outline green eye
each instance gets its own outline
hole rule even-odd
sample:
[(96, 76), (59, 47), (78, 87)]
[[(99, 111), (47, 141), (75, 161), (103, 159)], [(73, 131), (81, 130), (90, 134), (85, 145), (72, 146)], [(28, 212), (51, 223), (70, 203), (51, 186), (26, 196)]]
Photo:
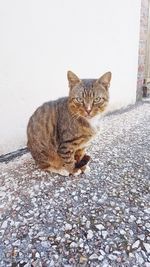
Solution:
[(101, 101), (101, 97), (96, 97), (94, 100), (95, 103), (97, 103)]
[(83, 103), (83, 99), (81, 97), (77, 97), (76, 100), (77, 102), (82, 103)]

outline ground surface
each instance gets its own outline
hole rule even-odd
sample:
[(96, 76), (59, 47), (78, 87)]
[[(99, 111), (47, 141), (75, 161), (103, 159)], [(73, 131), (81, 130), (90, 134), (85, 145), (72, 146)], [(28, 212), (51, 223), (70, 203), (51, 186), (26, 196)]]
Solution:
[(7, 164), (1, 163), (0, 168), (0, 257), (0, 267), (18, 266), (23, 267), (49, 267), (56, 266), (69, 267), (84, 266), (115, 267), (136, 266), (150, 267), (150, 101), (145, 102), (123, 113), (117, 113), (104, 118), (100, 123), (101, 127), (100, 134), (92, 144), (89, 150), (92, 160), (90, 164), (91, 170), (90, 174), (77, 177), (64, 177), (44, 173), (37, 169), (29, 154), (23, 156)]

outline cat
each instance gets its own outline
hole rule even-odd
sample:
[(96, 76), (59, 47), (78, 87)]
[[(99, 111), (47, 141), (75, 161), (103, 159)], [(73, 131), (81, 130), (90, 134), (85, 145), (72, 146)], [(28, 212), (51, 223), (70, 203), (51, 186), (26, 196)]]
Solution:
[(111, 79), (111, 72), (106, 73), (98, 79), (81, 79), (71, 71), (67, 71), (67, 76), (70, 90), (68, 97), (64, 97), (54, 101), (46, 102), (35, 111), (29, 120), (27, 128), (27, 145), (37, 165), (43, 170), (60, 174), (61, 175), (67, 176), (71, 174), (76, 175), (86, 171), (88, 162), (90, 158), (86, 153), (86, 149), (89, 145), (90, 142), (97, 132), (97, 127), (98, 119), (105, 110), (109, 101), (109, 87)]

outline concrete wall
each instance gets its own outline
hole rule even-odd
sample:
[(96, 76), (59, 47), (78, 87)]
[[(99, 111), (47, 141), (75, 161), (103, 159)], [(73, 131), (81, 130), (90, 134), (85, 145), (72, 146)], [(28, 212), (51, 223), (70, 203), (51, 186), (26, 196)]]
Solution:
[(0, 44), (0, 154), (9, 152), (25, 145), (26, 143), (26, 126), (29, 117), (37, 106), (48, 100), (67, 95), (68, 91), (66, 76), (67, 69), (70, 69), (83, 78), (94, 78), (98, 77), (106, 71), (111, 70), (113, 74), (113, 78), (110, 93), (111, 97), (110, 105), (110, 109), (115, 109), (135, 102), (136, 96), (138, 52), (140, 16), (140, 0), (107, 0), (103, 1), (97, 0), (57, 0), (53, 1), (47, 0), (6, 0), (0, 2), (0, 35), (1, 39)]
[(140, 29), (139, 46), (139, 50), (138, 69), (137, 90), (137, 97), (136, 95), (137, 100), (141, 100), (143, 95), (143, 89), (142, 91), (143, 84), (143, 80), (146, 78), (148, 78), (148, 66), (149, 62), (147, 57), (149, 57), (150, 59), (150, 55), (148, 53), (149, 51), (150, 41), (148, 37), (148, 30), (149, 14), (149, 10), (150, 0), (141, 0), (141, 8), (140, 25)]

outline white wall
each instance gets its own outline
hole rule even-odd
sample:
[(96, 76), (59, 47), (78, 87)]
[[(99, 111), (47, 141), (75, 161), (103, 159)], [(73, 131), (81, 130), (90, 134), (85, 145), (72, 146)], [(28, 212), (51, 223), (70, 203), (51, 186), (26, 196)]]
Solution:
[(106, 71), (111, 70), (113, 74), (111, 90), (111, 108), (117, 108), (135, 102), (137, 75), (138, 47), (139, 35), (140, 11), (140, 0), (69, 0), (6, 0), (4, 1), (0, 0), (0, 154), (12, 151), (26, 144), (26, 125), (29, 117), (37, 106), (46, 101), (55, 98), (66, 95), (68, 91), (67, 85), (66, 74), (67, 70), (70, 69), (83, 78), (94, 78), (98, 77)]

